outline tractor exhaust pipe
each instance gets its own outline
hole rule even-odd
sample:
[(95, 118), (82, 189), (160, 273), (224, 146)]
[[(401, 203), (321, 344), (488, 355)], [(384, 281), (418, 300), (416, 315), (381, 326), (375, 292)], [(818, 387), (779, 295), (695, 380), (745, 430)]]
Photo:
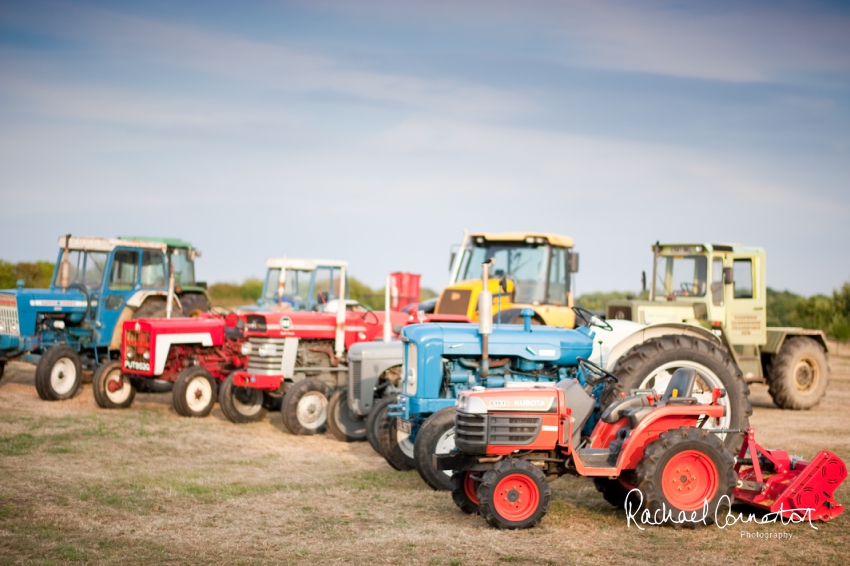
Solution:
[(392, 330), (390, 317), (391, 299), (391, 292), (390, 288), (391, 282), (391, 277), (387, 276), (386, 280), (385, 295), (384, 320), (383, 329), (383, 342), (391, 342)]
[(167, 294), (166, 315), (166, 319), (170, 319), (172, 316), (173, 305), (175, 290), (175, 284), (174, 269), (172, 257), (174, 252), (172, 251), (168, 255), (168, 262), (169, 276)]
[(346, 293), (346, 285), (347, 271), (346, 266), (343, 265), (340, 270), (340, 279), (338, 305), (336, 316), (335, 343), (334, 349), (337, 358), (342, 359), (345, 351), (345, 331), (346, 309), (345, 301)]
[(656, 297), (657, 266), (658, 256), (660, 249), (660, 244), (658, 240), (653, 247), (653, 261), (652, 280), (650, 288), (650, 293), (649, 300), (654, 301)]
[(60, 263), (59, 272), (59, 284), (62, 289), (63, 293), (67, 291), (67, 289), (70, 285), (70, 273), (69, 250), (69, 241), (72, 234), (67, 234), (65, 237), (65, 242), (63, 258)]
[(482, 264), (482, 280), (483, 288), (479, 295), (478, 302), (479, 332), (481, 334), (482, 346), (482, 357), (480, 374), (482, 379), (486, 379), (489, 373), (489, 336), (492, 332), (492, 311), (493, 299), (492, 294), (489, 290), (489, 269), (492, 263), (492, 259)]

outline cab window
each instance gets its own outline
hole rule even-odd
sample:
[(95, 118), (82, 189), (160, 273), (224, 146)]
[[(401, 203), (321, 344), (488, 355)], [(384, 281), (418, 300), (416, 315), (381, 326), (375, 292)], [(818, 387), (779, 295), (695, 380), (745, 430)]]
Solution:
[(712, 262), (712, 273), (711, 294), (713, 306), (723, 306), (723, 265), (722, 258), (714, 258)]
[(109, 288), (113, 290), (132, 290), (138, 280), (139, 260), (139, 255), (137, 251), (125, 250), (119, 250), (114, 253), (112, 267), (109, 279)]
[(156, 250), (145, 250), (142, 254), (142, 266), (141, 283), (143, 287), (152, 288), (164, 288), (166, 285), (166, 277), (162, 251)]
[(750, 299), (754, 297), (753, 290), (752, 259), (737, 259), (733, 261), (734, 294), (734, 298), (739, 299)]
[(555, 247), (552, 250), (552, 257), (550, 265), (548, 293), (549, 297), (548, 304), (563, 306), (567, 305), (567, 280), (566, 249)]

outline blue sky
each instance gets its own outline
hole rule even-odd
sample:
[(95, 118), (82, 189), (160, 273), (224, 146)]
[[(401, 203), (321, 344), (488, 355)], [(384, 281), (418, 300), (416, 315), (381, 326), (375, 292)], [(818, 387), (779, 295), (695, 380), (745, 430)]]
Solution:
[(450, 247), (466, 228), (474, 231), (539, 230), (571, 235), (582, 257), (577, 292), (639, 289), (640, 271), (650, 267), (652, 241), (736, 242), (767, 247), (769, 285), (806, 294), (827, 293), (850, 278), (850, 9), (847, 4), (806, 2), (260, 2), (1, 2), (0, 17), (0, 258), (13, 261), (55, 258), (57, 236), (69, 232), (79, 235), (149, 234), (183, 237), (205, 251), (197, 269), (202, 279), (237, 281), (262, 274), (266, 256), (348, 258), (354, 275), (375, 286), (393, 269), (423, 273), (423, 284), (438, 289), (445, 284)]

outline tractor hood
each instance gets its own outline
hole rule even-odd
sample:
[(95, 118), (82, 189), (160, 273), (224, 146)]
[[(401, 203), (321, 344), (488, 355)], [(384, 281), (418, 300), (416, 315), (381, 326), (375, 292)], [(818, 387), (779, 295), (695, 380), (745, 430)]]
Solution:
[(86, 296), (77, 289), (68, 289), (64, 294), (61, 290), (43, 289), (25, 289), (20, 288), (9, 290), (0, 290), (3, 311), (16, 307), (19, 324), (19, 335), (28, 336), (35, 333), (37, 319), (37, 315), (41, 313), (64, 313), (68, 320), (77, 323), (84, 317), (87, 306)]
[[(577, 330), (532, 325), (531, 331), (525, 331), (521, 325), (497, 325), (489, 338), (488, 354), (491, 358), (512, 357), (558, 365), (574, 365), (576, 357), (590, 358), (593, 347), (593, 333), (584, 327)], [(429, 354), (457, 357), (480, 357), (482, 353), (481, 337), (477, 325), (467, 324), (431, 323), (406, 327), (402, 335), (409, 341), (418, 344), (420, 353), (427, 349)]]

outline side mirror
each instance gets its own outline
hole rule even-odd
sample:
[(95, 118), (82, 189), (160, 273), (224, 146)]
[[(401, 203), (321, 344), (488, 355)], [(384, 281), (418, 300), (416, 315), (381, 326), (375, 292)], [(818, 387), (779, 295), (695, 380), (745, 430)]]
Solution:
[(504, 274), (500, 277), (499, 282), (499, 287), (501, 291), (501, 292), (506, 293), (508, 292), (508, 281), (507, 276), (508, 275)]
[(731, 267), (723, 268), (723, 283), (729, 285), (727, 284), (732, 284), (734, 280), (733, 275), (733, 270)]
[(569, 269), (570, 273), (577, 273), (579, 270), (579, 253), (570, 253), (569, 258)]

